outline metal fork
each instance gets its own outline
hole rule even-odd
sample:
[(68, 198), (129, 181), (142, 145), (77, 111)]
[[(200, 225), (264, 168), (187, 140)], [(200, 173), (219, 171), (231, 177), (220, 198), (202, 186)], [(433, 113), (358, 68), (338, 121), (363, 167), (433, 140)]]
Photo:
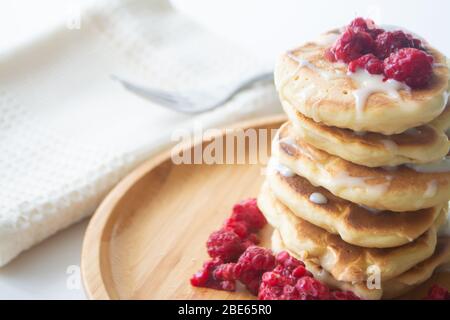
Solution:
[(188, 114), (196, 114), (214, 109), (222, 105), (238, 93), (255, 83), (261, 81), (273, 80), (273, 72), (265, 72), (245, 79), (229, 90), (218, 96), (213, 96), (207, 93), (201, 92), (191, 92), (185, 95), (139, 85), (123, 79), (115, 75), (111, 75), (112, 79), (117, 81), (123, 85), (123, 87), (135, 94), (169, 109)]

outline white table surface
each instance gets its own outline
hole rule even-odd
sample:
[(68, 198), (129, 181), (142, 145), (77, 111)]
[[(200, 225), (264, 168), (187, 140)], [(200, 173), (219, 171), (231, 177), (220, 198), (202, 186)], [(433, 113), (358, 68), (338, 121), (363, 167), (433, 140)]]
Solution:
[[(356, 0), (336, 1), (308, 1), (280, 0), (275, 1), (245, 0), (212, 1), (208, 0), (171, 0), (177, 7), (211, 30), (234, 41), (270, 61), (274, 60), (277, 54), (283, 50), (310, 38), (321, 31), (349, 21), (356, 15), (370, 16), (380, 23), (401, 25), (420, 34), (445, 53), (450, 55), (450, 44), (448, 40), (449, 21), (447, 16), (450, 11), (450, 2), (446, 0), (425, 0), (395, 1), (389, 0), (367, 1)], [(11, 263), (0, 269), (0, 299), (81, 299), (85, 298), (80, 282), (79, 271), (81, 242), (88, 221), (84, 221), (61, 232), (22, 254)], [(31, 1), (27, 0), (2, 0), (0, 4), (0, 55), (13, 47), (25, 42), (37, 33), (42, 32), (63, 21), (67, 10), (66, 1), (52, 0)], [(76, 4), (80, 2), (87, 3), (94, 0), (67, 1)]]

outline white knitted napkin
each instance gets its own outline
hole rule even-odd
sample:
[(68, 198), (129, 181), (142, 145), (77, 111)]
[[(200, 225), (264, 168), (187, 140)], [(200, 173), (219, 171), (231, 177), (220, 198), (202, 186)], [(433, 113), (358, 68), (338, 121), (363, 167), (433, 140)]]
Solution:
[(268, 70), (256, 58), (232, 44), (209, 33), (171, 8), (165, 0), (110, 1), (88, 12), (82, 12), (80, 29), (71, 30), (64, 26), (50, 34), (7, 56), (2, 57), (0, 63), (0, 266), (7, 263), (21, 252), (56, 232), (91, 214), (108, 191), (128, 172), (145, 159), (169, 144), (172, 131), (176, 128), (191, 128), (194, 122), (201, 123), (204, 128), (221, 126), (234, 121), (279, 111), (272, 84), (257, 86), (240, 94), (221, 108), (195, 117), (178, 114), (138, 98), (110, 79), (112, 73), (151, 86), (183, 92), (193, 88), (207, 92), (217, 92), (247, 76)]

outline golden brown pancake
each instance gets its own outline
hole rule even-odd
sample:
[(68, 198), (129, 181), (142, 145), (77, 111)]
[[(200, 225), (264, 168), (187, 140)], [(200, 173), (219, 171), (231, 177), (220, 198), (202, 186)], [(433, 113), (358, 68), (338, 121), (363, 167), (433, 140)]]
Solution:
[[(450, 196), (450, 171), (440, 172), (418, 172), (425, 169), (415, 169), (405, 166), (400, 166), (392, 168), (371, 168), (355, 164), (313, 147), (297, 137), (290, 123), (286, 123), (279, 130), (278, 134), (273, 143), (272, 153), (278, 158), (279, 162), (310, 181), (313, 185), (322, 186), (338, 197), (376, 209), (403, 212), (414, 211), (439, 205), (449, 200)], [(447, 159), (443, 164), (449, 164)]]
[(379, 266), (382, 281), (394, 278), (412, 267), (428, 258), (433, 254), (436, 244), (438, 226), (443, 223), (444, 215), (436, 220), (436, 224), (414, 241), (399, 247), (382, 249), (361, 247), (349, 244), (342, 240), (338, 235), (332, 234), (294, 215), (291, 210), (276, 199), (268, 185), (264, 184), (258, 198), (258, 205), (269, 223), (279, 231), (286, 246), (303, 259), (316, 259), (318, 263), (336, 279), (340, 281), (355, 282), (367, 281), (367, 269), (372, 266)]
[[(337, 280), (316, 262), (308, 259), (303, 260), (307, 269), (312, 273), (314, 277), (326, 284), (331, 288), (352, 292), (361, 298), (366, 300), (391, 299), (396, 298), (406, 293), (429, 279), (434, 271), (440, 266), (450, 261), (450, 237), (440, 237), (435, 250), (432, 256), (407, 271), (396, 277), (381, 283), (381, 289), (369, 289), (366, 283), (353, 283)], [(277, 253), (281, 251), (287, 251), (293, 256), (301, 260), (301, 258), (289, 250), (284, 243), (278, 230), (274, 230), (272, 237), (272, 250)]]
[(305, 116), (325, 125), (350, 129), (356, 131), (366, 131), (377, 132), (389, 135), (402, 132), (410, 128), (417, 127), (427, 123), (439, 116), (446, 104), (449, 73), (445, 56), (425, 43), (427, 51), (433, 56), (435, 65), (430, 83), (425, 88), (410, 90), (406, 88), (391, 90), (391, 94), (398, 92), (398, 98), (381, 91), (371, 93), (363, 103), (357, 103), (355, 97), (362, 97), (357, 90), (363, 88), (363, 81), (378, 79), (379, 87), (392, 82), (382, 82), (382, 76), (377, 77), (373, 75), (366, 79), (365, 72), (360, 70), (351, 76), (347, 75), (347, 65), (340, 63), (332, 63), (324, 58), (324, 52), (331, 44), (323, 44), (316, 42), (309, 42), (282, 55), (275, 66), (275, 84), (283, 105), (286, 101)]
[[(277, 199), (291, 210), (296, 216), (324, 229), (330, 233), (339, 235), (345, 242), (362, 247), (384, 248), (400, 246), (410, 242), (417, 238), (433, 226), (436, 219), (443, 211), (448, 211), (448, 202), (437, 206), (412, 212), (401, 213), (389, 211), (378, 211), (363, 207), (335, 196), (327, 190), (321, 187), (316, 187), (303, 177), (296, 175), (283, 175), (284, 170), (278, 170), (278, 165), (269, 165), (266, 181)], [(326, 203), (317, 202), (313, 197), (317, 195), (325, 199)]]
[(313, 146), (351, 162), (369, 167), (392, 166), (408, 163), (426, 163), (439, 160), (449, 152), (450, 144), (446, 132), (450, 125), (450, 103), (444, 112), (430, 124), (406, 130), (405, 132), (388, 136), (380, 133), (359, 133), (352, 130), (323, 125), (305, 116), (294, 108), (286, 101), (283, 106), (293, 126), (294, 131), (304, 141)]
[(430, 124), (431, 125), (437, 129), (440, 130), (444, 131), (448, 131), (450, 127), (450, 101), (449, 103), (448, 101), (447, 106), (443, 112), (439, 115), (439, 117), (432, 121)]

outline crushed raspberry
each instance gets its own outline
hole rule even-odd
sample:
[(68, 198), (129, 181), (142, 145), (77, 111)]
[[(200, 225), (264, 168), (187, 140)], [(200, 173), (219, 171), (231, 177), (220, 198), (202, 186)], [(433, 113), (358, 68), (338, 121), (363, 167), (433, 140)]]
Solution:
[(336, 60), (340, 60), (346, 63), (348, 63), (373, 50), (374, 42), (372, 38), (369, 33), (362, 31), (356, 31), (349, 28), (341, 35), (335, 43), (330, 50), (330, 53), (326, 56), (334, 55), (334, 59), (332, 61)]
[(381, 59), (387, 58), (390, 54), (397, 51), (398, 49), (411, 47), (414, 48), (417, 46), (421, 47), (421, 43), (419, 39), (415, 39), (410, 35), (405, 33), (399, 30), (399, 31), (388, 32), (384, 32), (380, 34), (376, 37), (375, 42), (374, 52), (377, 57)]
[(243, 239), (242, 243), (245, 249), (246, 249), (251, 246), (256, 245), (260, 243), (260, 240), (257, 234), (253, 233), (250, 233), (247, 238)]
[[(235, 271), (236, 263), (241, 255), (246, 249), (254, 246), (259, 243), (258, 235), (255, 233), (268, 223), (257, 206), (256, 199), (251, 198), (235, 205), (231, 215), (225, 222), (222, 228), (212, 233), (209, 237), (206, 245), (208, 253), (212, 259), (204, 264), (202, 269), (191, 278), (191, 283), (195, 286), (212, 288), (222, 290), (235, 291), (235, 282), (240, 276), (240, 280), (251, 290), (256, 293), (258, 289), (261, 275), (267, 269), (261, 270), (257, 269), (253, 272), (240, 273), (237, 277)], [(255, 256), (256, 267), (260, 262), (260, 256)], [(239, 265), (239, 271), (243, 267)]]
[(349, 291), (340, 291), (336, 290), (331, 292), (330, 297), (333, 300), (360, 300), (360, 298), (356, 296), (353, 292)]
[(300, 300), (330, 300), (330, 293), (328, 287), (323, 284), (318, 280), (308, 276), (306, 276), (299, 279), (296, 284), (295, 287), (299, 293)]
[(259, 241), (256, 231), (260, 230), (267, 222), (256, 204), (256, 199), (249, 199), (234, 206), (231, 216), (220, 230), (213, 232), (208, 239), (207, 244), (208, 253), (212, 259), (205, 262), (201, 270), (194, 274), (190, 280), (192, 286), (209, 288), (228, 291), (235, 291), (237, 280), (244, 285), (248, 291), (264, 300), (299, 300), (322, 299), (351, 300), (359, 298), (348, 292), (331, 291), (308, 271), (303, 262), (293, 257), (287, 252), (280, 252), (275, 257), (271, 250), (256, 246)]
[(272, 270), (275, 266), (275, 258), (271, 250), (260, 247), (255, 246), (251, 246), (243, 253), (237, 262), (234, 271), (236, 276), (247, 288), (250, 292), (256, 295), (258, 291), (261, 280), (262, 275), (264, 272)]
[(220, 280), (227, 280), (232, 281), (236, 280), (235, 269), (236, 264), (234, 263), (226, 263), (218, 266), (215, 269), (213, 273), (214, 278)]
[(348, 27), (354, 30), (355, 31), (362, 31), (367, 32), (368, 28), (369, 29), (367, 20), (361, 17), (358, 17), (351, 21)]
[(191, 277), (190, 281), (193, 286), (200, 287), (204, 287), (221, 290), (228, 291), (235, 291), (236, 287), (236, 284), (234, 280), (226, 280), (218, 279), (214, 276), (215, 272), (219, 267), (223, 265), (223, 261), (219, 258), (215, 258), (204, 263), (202, 269), (196, 273)]
[[(286, 275), (283, 275), (278, 272), (274, 270), (275, 271), (263, 273), (262, 280), (259, 290), (258, 295), (258, 299), (263, 300), (298, 300), (299, 296), (297, 291), (295, 288), (295, 284), (292, 278)], [(289, 286), (289, 289), (285, 291), (284, 288)]]
[(277, 254), (276, 259), (277, 266), (272, 270), (263, 274), (258, 296), (262, 300), (327, 300), (331, 299), (340, 300), (353, 300), (360, 299), (350, 292), (332, 291), (325, 285), (321, 282), (313, 277), (311, 273), (307, 271), (303, 262), (293, 257), (287, 252), (284, 251)]
[(359, 68), (367, 70), (371, 74), (384, 74), (385, 80), (390, 78), (404, 83), (413, 88), (418, 88), (426, 86), (431, 79), (432, 69), (432, 57), (426, 53), (421, 41), (413, 36), (400, 30), (392, 31), (386, 31), (377, 27), (372, 20), (358, 17), (349, 24), (333, 45), (324, 51), (324, 58), (332, 62), (341, 61), (349, 64), (348, 68), (350, 72), (355, 72)]
[(248, 229), (247, 223), (230, 218), (229, 218), (225, 221), (224, 228), (224, 229), (233, 231), (234, 232), (242, 239), (243, 239), (247, 238), (250, 234), (249, 227)]
[(391, 54), (384, 62), (384, 73), (387, 78), (393, 79), (405, 83), (412, 88), (418, 88), (426, 86), (432, 75), (432, 68), (433, 58), (423, 51), (413, 48), (403, 48)]
[(380, 34), (384, 32), (384, 30), (380, 28), (377, 28), (373, 20), (369, 19), (366, 19), (359, 17), (357, 18), (356, 18), (349, 24), (348, 28), (349, 28), (356, 32), (360, 32), (361, 31), (366, 32), (374, 39), (376, 38), (378, 34)]
[(246, 223), (248, 229), (252, 232), (258, 231), (267, 224), (267, 222), (264, 216), (257, 206), (257, 200), (253, 198), (246, 200), (239, 203), (234, 206), (231, 217), (229, 220), (233, 221), (242, 222)]
[(359, 68), (367, 70), (370, 74), (382, 74), (384, 69), (383, 61), (379, 59), (373, 54), (370, 53), (350, 62), (348, 68), (350, 72), (355, 72)]
[(235, 232), (228, 230), (222, 229), (212, 233), (209, 237), (207, 243), (207, 250), (209, 255), (213, 258), (219, 258), (226, 262), (232, 261), (238, 258), (245, 249), (243, 245), (239, 236)]
[(450, 293), (447, 289), (436, 284), (429, 289), (427, 297), (425, 297), (425, 300), (450, 300)]

